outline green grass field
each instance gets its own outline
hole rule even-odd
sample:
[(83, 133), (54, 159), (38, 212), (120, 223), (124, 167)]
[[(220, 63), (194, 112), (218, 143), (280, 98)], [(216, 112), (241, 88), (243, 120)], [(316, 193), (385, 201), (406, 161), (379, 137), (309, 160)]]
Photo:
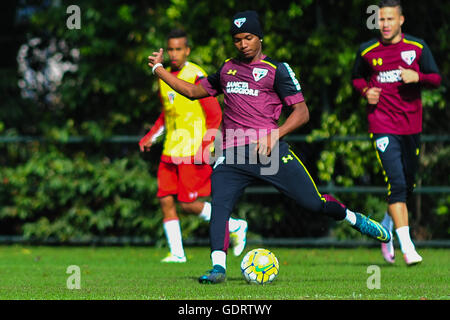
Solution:
[[(12, 245), (14, 246), (0, 246), (0, 299), (108, 299), (136, 299), (167, 300), (193, 299), (200, 300), (211, 299), (226, 300), (231, 299), (250, 300), (347, 299), (450, 299), (450, 249), (419, 249), (424, 259), (423, 264), (408, 268), (399, 255), (396, 264), (392, 266), (385, 264), (377, 248), (346, 249), (268, 248), (276, 254), (280, 263), (280, 274), (273, 284), (265, 285), (249, 285), (244, 281), (239, 269), (240, 259), (229, 255), (227, 275), (227, 281), (219, 285), (199, 285), (197, 278), (210, 268), (209, 249), (200, 247), (189, 247), (185, 249), (188, 256), (188, 262), (184, 264), (168, 265), (159, 262), (166, 254), (166, 249), (138, 247), (43, 247)], [(72, 275), (65, 273), (69, 265), (77, 265), (81, 269), (80, 289), (67, 289), (66, 280)], [(380, 289), (368, 289), (367, 281), (374, 273), (367, 273), (370, 265), (380, 266)]]

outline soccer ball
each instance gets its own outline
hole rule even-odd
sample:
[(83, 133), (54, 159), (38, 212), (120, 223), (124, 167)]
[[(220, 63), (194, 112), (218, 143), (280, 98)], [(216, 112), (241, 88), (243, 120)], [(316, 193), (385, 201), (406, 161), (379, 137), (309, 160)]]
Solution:
[(245, 279), (248, 283), (252, 283), (263, 284), (270, 283), (275, 280), (279, 272), (279, 264), (277, 259), (273, 252), (262, 248), (250, 250), (243, 258), (241, 264), (241, 271)]

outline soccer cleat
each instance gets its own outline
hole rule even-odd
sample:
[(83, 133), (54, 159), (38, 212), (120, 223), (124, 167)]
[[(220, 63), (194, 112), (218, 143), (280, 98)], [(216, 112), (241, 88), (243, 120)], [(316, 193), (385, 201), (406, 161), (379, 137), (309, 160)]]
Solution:
[(240, 225), (238, 229), (230, 234), (230, 239), (232, 244), (233, 250), (233, 254), (236, 256), (240, 256), (243, 251), (246, 245), (247, 235), (248, 225), (246, 221), (241, 219), (238, 220)]
[(182, 256), (182, 257), (171, 254), (173, 253), (168, 253), (168, 254), (165, 258), (160, 261), (163, 263), (184, 263), (187, 261), (186, 256)]
[(405, 253), (404, 254), (404, 259), (405, 261), (408, 266), (412, 266), (422, 262), (422, 258), (415, 250)]
[(199, 283), (204, 284), (215, 284), (220, 283), (225, 281), (226, 275), (225, 269), (222, 266), (218, 265), (214, 265), (212, 270), (210, 270), (204, 275), (199, 278)]
[(394, 240), (392, 235), (393, 221), (389, 214), (385, 212), (385, 216), (381, 223), (381, 225), (387, 229), (390, 233), (391, 237), (391, 241), (387, 243), (381, 243), (381, 249), (382, 255), (384, 259), (387, 263), (391, 264), (395, 263), (395, 257), (394, 244), (393, 242)]
[(391, 241), (390, 241), (387, 243), (381, 243), (381, 249), (382, 255), (385, 261), (391, 264), (395, 263), (395, 256), (394, 251), (393, 240), (391, 237)]
[(391, 236), (388, 230), (379, 223), (367, 217), (360, 213), (355, 212), (356, 218), (356, 222), (353, 228), (357, 230), (363, 234), (382, 242), (387, 243), (391, 240)]

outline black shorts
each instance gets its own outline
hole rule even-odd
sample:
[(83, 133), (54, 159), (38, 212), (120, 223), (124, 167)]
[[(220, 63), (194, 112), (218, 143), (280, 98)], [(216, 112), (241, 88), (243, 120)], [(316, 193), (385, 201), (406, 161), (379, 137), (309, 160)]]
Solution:
[(387, 198), (389, 204), (400, 202), (406, 202), (413, 191), (415, 186), (415, 179), (418, 168), (418, 164), (420, 148), (420, 134), (408, 135), (380, 134), (371, 134), (371, 138), (373, 142), (377, 155), (377, 157), (382, 167), (383, 172), (388, 189)]

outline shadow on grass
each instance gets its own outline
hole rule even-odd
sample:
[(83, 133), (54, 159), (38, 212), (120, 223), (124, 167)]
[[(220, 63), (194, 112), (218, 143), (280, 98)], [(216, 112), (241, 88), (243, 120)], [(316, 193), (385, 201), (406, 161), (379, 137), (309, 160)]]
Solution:
[[(243, 277), (231, 277), (227, 276), (225, 281), (227, 282), (231, 282), (235, 283), (238, 282), (242, 282), (242, 284), (247, 285), (247, 284)], [(199, 277), (189, 276), (184, 278), (187, 279), (194, 281), (198, 283), (198, 280), (200, 276)]]

